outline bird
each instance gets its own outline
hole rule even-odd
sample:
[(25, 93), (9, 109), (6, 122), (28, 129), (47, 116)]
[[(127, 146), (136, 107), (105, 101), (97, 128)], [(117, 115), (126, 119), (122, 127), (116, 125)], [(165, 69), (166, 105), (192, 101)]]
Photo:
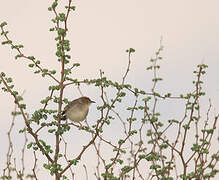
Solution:
[(74, 122), (76, 122), (80, 124), (79, 130), (80, 129), (82, 128), (82, 124), (80, 122), (86, 119), (89, 110), (89, 106), (93, 103), (95, 103), (95, 101), (92, 101), (89, 97), (83, 96), (79, 98), (72, 101), (67, 105), (65, 107), (63, 112), (62, 113), (62, 120), (66, 120), (68, 119)]

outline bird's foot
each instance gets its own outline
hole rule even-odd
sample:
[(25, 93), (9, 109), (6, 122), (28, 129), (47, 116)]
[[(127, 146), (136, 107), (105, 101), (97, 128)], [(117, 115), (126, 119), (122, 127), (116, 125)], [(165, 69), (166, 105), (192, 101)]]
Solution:
[(82, 125), (79, 121), (80, 127), (79, 125), (79, 130), (83, 129), (82, 128)]

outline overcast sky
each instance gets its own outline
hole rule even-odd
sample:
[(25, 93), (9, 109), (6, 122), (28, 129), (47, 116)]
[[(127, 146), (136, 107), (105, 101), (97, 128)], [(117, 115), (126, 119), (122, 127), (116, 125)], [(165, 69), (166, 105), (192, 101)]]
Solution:
[[(219, 61), (219, 51), (218, 47), (219, 37), (219, 0), (213, 0), (209, 1), (203, 0), (118, 0), (94, 0), (90, 1), (84, 0), (76, 0), (72, 2), (76, 7), (76, 11), (70, 16), (69, 35), (68, 37), (71, 42), (71, 55), (73, 60), (80, 63), (81, 67), (74, 72), (72, 76), (80, 78), (93, 78), (97, 77), (99, 73), (99, 69), (105, 70), (106, 75), (114, 80), (118, 80), (124, 72), (127, 62), (127, 53), (124, 51), (132, 46), (136, 51), (132, 58), (132, 65), (129, 77), (129, 81), (137, 86), (151, 90), (147, 85), (149, 80), (144, 73), (146, 67), (150, 64), (149, 61), (159, 47), (161, 36), (164, 49), (162, 54), (164, 58), (162, 65), (161, 76), (165, 79), (162, 86), (165, 90), (174, 92), (177, 94), (192, 87), (193, 71), (198, 63), (204, 63), (209, 65), (205, 79), (205, 89), (208, 94), (206, 98), (211, 98), (216, 113), (219, 109), (219, 77), (218, 73)], [(18, 0), (20, 1), (5, 1), (1, 3), (0, 10), (0, 21), (7, 21), (9, 33), (9, 37), (17, 43), (24, 45), (24, 53), (28, 55), (33, 55), (41, 60), (42, 64), (49, 68), (57, 68), (59, 67), (54, 54), (56, 46), (54, 40), (55, 35), (47, 30), (53, 26), (50, 20), (54, 15), (46, 10), (52, 1)], [(26, 89), (24, 97), (30, 111), (38, 104), (38, 100), (47, 96), (47, 81), (33, 74), (31, 69), (27, 68), (27, 62), (19, 60), (15, 61), (13, 57), (17, 54), (11, 50), (10, 47), (0, 45), (0, 72), (4, 72), (14, 79), (16, 87), (21, 92)], [(9, 125), (9, 115), (13, 107), (13, 99), (7, 94), (0, 91), (0, 130), (1, 140), (6, 139), (6, 135)], [(71, 88), (64, 93), (66, 97), (73, 99), (81, 95), (75, 89)], [(82, 89), (83, 93), (95, 100), (96, 99), (94, 91), (90, 91), (86, 88)], [(0, 154), (4, 154), (8, 148), (1, 148)], [(1, 41), (5, 40), (1, 37)]]

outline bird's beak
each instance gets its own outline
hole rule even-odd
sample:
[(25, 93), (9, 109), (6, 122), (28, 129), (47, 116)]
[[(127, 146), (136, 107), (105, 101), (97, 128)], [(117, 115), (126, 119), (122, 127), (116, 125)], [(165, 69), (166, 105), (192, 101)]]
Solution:
[(95, 101), (91, 101), (91, 103), (97, 103)]

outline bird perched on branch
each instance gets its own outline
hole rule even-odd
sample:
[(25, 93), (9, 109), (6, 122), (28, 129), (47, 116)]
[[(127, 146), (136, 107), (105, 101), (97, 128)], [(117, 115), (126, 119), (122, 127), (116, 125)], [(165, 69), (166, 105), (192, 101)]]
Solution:
[(86, 117), (88, 113), (90, 104), (95, 103), (94, 101), (90, 100), (90, 98), (84, 96), (74, 100), (67, 105), (62, 113), (62, 119), (64, 120), (68, 119), (74, 122), (78, 122), (80, 125), (80, 129), (82, 128), (81, 121), (85, 120)]

